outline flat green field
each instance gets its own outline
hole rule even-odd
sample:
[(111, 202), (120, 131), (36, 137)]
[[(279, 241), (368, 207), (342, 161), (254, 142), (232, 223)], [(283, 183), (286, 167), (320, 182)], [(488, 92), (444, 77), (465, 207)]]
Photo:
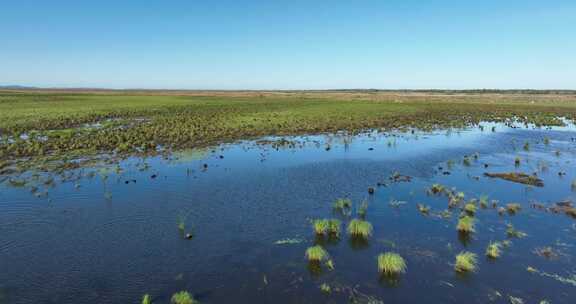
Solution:
[(576, 95), (572, 93), (522, 93), (402, 92), (337, 91), (313, 92), (214, 92), (180, 91), (0, 91), (0, 158), (6, 160), (28, 157), (68, 155), (91, 155), (101, 153), (132, 154), (201, 146), (267, 135), (293, 135), (344, 130), (355, 132), (371, 128), (391, 129), (412, 127), (426, 129), (473, 124), (483, 120), (504, 121), (514, 118), (540, 125), (559, 124), (558, 116), (576, 118)]

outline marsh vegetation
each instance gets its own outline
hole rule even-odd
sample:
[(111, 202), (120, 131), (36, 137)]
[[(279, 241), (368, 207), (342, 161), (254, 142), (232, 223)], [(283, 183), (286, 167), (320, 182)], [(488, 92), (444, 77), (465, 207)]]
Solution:
[[(575, 106), (559, 97), (536, 97), (533, 104), (513, 95), (500, 104), (484, 96), (413, 96), (358, 93), (326, 96), (304, 92), (266, 93), (256, 99), (247, 92), (232, 96), (147, 95), (15, 93), (0, 94), (0, 144), (3, 157), (0, 162), (0, 229), (5, 237), (0, 243), (0, 283), (0, 299), (22, 299), (22, 303), (35, 303), (48, 298), (63, 304), (77, 303), (79, 298), (96, 303), (220, 303), (272, 301), (279, 303), (379, 303), (386, 301), (408, 303), (468, 301), (497, 302), (540, 295), (554, 303), (570, 303), (573, 298), (574, 217), (575, 128), (565, 118), (573, 118)], [(24, 115), (35, 107), (47, 110), (44, 117)], [(59, 278), (53, 282), (43, 282), (45, 277)], [(506, 276), (509, 280), (490, 280)]]

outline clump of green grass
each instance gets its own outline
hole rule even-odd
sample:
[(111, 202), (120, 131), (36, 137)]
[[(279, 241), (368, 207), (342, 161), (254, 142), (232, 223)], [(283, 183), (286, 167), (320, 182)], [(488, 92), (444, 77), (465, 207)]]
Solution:
[(318, 219), (313, 221), (312, 226), (313, 224), (313, 229), (316, 234), (317, 235), (321, 236), (326, 235), (338, 236), (340, 233), (340, 228), (341, 224), (340, 220), (336, 219)]
[(468, 156), (465, 156), (463, 159), (463, 165), (466, 166), (470, 166), (471, 164), (471, 162)]
[(493, 259), (500, 257), (501, 253), (501, 244), (497, 242), (490, 242), (486, 250), (486, 256)]
[(472, 215), (474, 215), (476, 212), (477, 208), (475, 204), (471, 202), (469, 202), (464, 206), (464, 210), (467, 214)]
[(310, 247), (306, 250), (305, 255), (309, 262), (320, 262), (328, 258), (329, 256), (327, 251), (322, 247), (319, 245), (315, 245), (317, 246)]
[(330, 219), (328, 222), (328, 233), (334, 236), (339, 236), (340, 234), (341, 225), (341, 221), (337, 219)]
[(373, 229), (373, 228), (372, 224), (366, 221), (359, 219), (354, 219), (352, 220), (351, 220), (348, 226), (347, 230), (350, 235), (354, 237), (358, 237), (366, 239), (370, 237), (372, 233)]
[(513, 214), (515, 214), (521, 210), (521, 205), (517, 203), (510, 203), (506, 205), (506, 209), (508, 213)]
[(461, 252), (456, 256), (455, 271), (462, 273), (469, 272), (475, 272), (477, 269), (477, 255), (471, 252), (470, 252), (465, 251)]
[(313, 221), (313, 226), (314, 232), (318, 235), (323, 235), (327, 233), (329, 228), (329, 220), (325, 219), (317, 219)]
[(457, 229), (459, 232), (467, 234), (476, 232), (475, 231), (475, 219), (472, 217), (467, 215), (460, 218), (457, 225)]
[(179, 292), (174, 294), (171, 298), (171, 303), (176, 304), (196, 304), (198, 303), (189, 292), (185, 291), (181, 291)]
[(405, 273), (407, 266), (405, 260), (397, 253), (388, 252), (378, 255), (378, 269), (381, 274), (388, 275), (396, 275), (401, 273)]
[(142, 299), (142, 304), (152, 304), (151, 296), (149, 294), (145, 294)]
[(543, 141), (545, 145), (549, 145), (550, 141), (551, 140), (547, 137), (544, 137), (544, 140)]

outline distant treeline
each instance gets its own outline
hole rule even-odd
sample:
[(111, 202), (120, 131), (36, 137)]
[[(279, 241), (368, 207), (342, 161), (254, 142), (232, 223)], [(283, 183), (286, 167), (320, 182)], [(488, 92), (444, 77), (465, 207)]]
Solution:
[(576, 95), (576, 90), (552, 89), (543, 90), (537, 89), (462, 89), (458, 90), (448, 89), (330, 89), (320, 90), (316, 89), (308, 90), (216, 90), (188, 89), (120, 89), (92, 88), (48, 88), (21, 86), (0, 86), (0, 90), (20, 91), (71, 92), (81, 93), (84, 92), (116, 92), (120, 93), (141, 92), (157, 93), (166, 92), (258, 92), (287, 92), (328, 93), (332, 92), (351, 93), (419, 93), (442, 94), (530, 94), (553, 95)]
[(389, 92), (412, 93), (427, 93), (450, 94), (547, 94), (545, 95), (554, 94), (562, 95), (565, 94), (576, 94), (576, 90), (547, 90), (525, 89), (464, 89), (460, 90), (438, 89), (404, 89), (400, 90), (396, 89), (336, 89), (334, 90), (328, 90), (324, 91), (339, 92), (361, 92), (368, 93)]

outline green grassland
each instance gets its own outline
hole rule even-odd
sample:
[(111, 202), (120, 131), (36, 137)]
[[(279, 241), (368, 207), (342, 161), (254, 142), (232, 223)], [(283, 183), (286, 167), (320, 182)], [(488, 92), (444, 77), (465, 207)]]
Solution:
[(355, 132), (371, 128), (391, 129), (412, 127), (426, 129), (474, 124), (482, 120), (503, 121), (516, 117), (524, 121), (544, 125), (559, 124), (558, 116), (576, 118), (576, 95), (570, 92), (558, 94), (513, 93), (411, 92), (333, 91), (317, 92), (219, 92), (153, 91), (28, 91), (0, 91), (0, 159), (7, 160), (29, 157), (68, 155), (92, 155), (102, 153), (129, 155), (140, 153), (153, 154), (161, 147), (165, 150), (203, 146), (266, 135), (293, 135), (344, 130)]

